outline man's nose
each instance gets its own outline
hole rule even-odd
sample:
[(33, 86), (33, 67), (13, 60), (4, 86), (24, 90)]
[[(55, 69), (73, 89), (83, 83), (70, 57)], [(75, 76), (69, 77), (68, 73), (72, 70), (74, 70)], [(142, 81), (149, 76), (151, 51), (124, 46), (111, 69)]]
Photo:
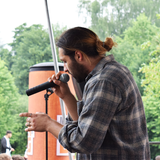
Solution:
[(65, 63), (64, 66), (64, 71), (67, 72), (68, 72), (68, 69)]

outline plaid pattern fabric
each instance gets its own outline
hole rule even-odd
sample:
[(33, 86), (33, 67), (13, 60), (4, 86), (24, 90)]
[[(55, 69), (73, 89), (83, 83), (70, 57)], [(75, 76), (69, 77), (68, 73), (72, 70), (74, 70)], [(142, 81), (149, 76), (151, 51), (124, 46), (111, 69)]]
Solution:
[(86, 77), (87, 82), (85, 86), (82, 101), (77, 102), (79, 118), (77, 122), (72, 120), (68, 118), (65, 125), (60, 132), (59, 136), (59, 140), (62, 145), (71, 152), (77, 152), (77, 160), (150, 160), (150, 151), (144, 109), (140, 93), (136, 84), (129, 70), (124, 66), (115, 61), (113, 55), (109, 55), (102, 59), (90, 74)]

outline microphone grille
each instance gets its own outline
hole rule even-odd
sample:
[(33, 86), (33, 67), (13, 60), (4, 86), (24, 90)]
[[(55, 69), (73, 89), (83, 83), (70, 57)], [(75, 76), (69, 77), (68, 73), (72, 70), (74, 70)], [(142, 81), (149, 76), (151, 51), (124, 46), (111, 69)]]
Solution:
[(60, 77), (60, 81), (65, 82), (63, 83), (67, 83), (69, 80), (70, 79), (68, 74), (62, 74)]

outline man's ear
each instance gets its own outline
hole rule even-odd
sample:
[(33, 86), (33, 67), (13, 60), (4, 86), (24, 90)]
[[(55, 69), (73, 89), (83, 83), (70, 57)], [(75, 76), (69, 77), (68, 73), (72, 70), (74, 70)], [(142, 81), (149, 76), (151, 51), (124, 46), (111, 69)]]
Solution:
[(78, 63), (78, 60), (80, 62), (84, 59), (83, 54), (79, 51), (75, 51), (75, 59)]

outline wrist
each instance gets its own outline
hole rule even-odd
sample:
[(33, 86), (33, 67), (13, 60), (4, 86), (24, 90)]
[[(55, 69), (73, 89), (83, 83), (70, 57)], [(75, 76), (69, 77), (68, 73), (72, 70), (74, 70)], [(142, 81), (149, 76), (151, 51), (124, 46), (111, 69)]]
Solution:
[(51, 133), (52, 134), (57, 138), (58, 138), (59, 133), (63, 126), (64, 125), (62, 125), (56, 121), (52, 119), (50, 119), (47, 123), (46, 131)]
[(75, 98), (72, 93), (68, 94), (67, 94), (62, 100), (65, 102), (75, 99)]
[(50, 132), (50, 130), (53, 124), (53, 119), (51, 119), (50, 116), (46, 123), (46, 131), (49, 132)]

